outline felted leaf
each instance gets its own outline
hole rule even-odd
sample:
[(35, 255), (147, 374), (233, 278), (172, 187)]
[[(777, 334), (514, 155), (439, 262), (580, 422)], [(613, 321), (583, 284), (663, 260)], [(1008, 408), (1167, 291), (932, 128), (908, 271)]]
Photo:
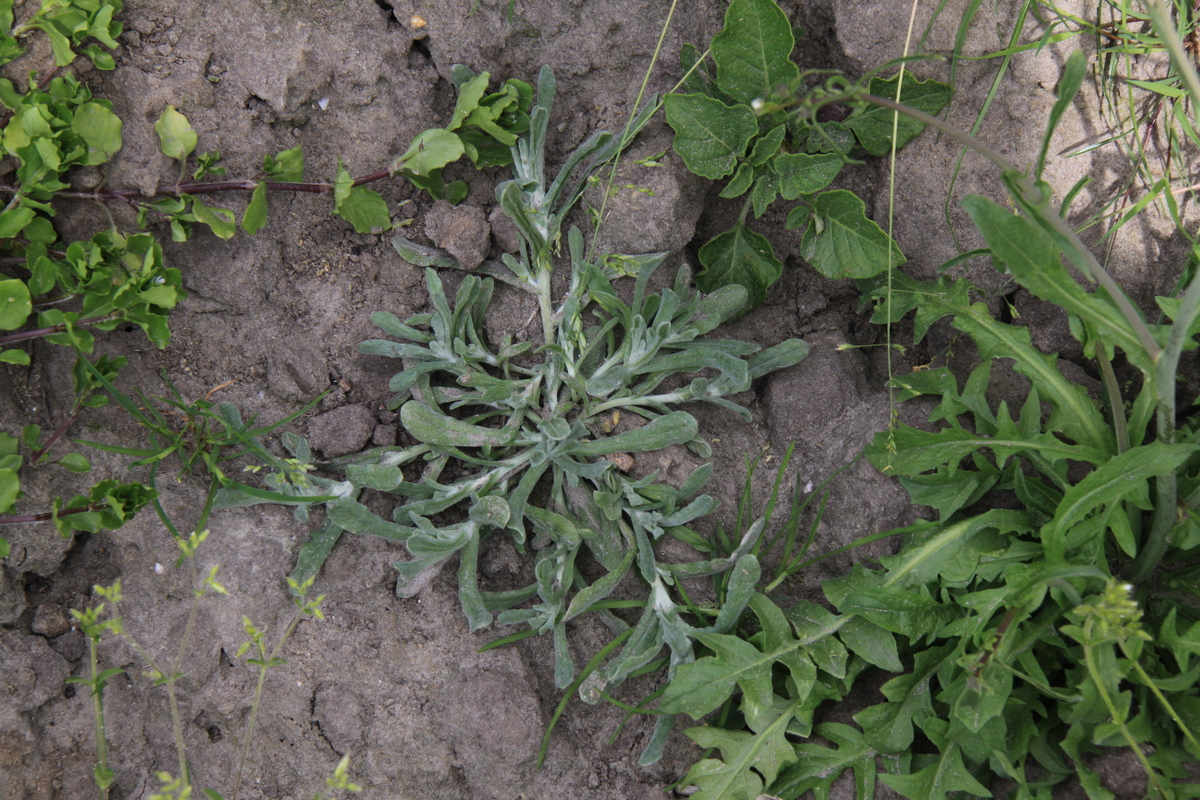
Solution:
[(420, 401), (412, 400), (401, 407), (401, 423), (408, 432), (419, 441), (429, 444), (452, 447), (472, 447), (495, 446), (510, 444), (513, 431), (478, 426), (441, 414)]
[(684, 444), (694, 438), (699, 428), (694, 417), (686, 412), (677, 411), (656, 418), (644, 426), (610, 437), (588, 442), (579, 442), (572, 447), (572, 453), (583, 456), (598, 456), (620, 452), (637, 453), (657, 450), (676, 444)]
[(782, 273), (782, 264), (776, 257), (769, 241), (761, 235), (741, 225), (717, 236), (700, 248), (697, 257), (704, 268), (696, 277), (697, 288), (705, 292), (712, 292), (726, 285), (740, 285), (746, 289), (748, 306), (753, 307), (760, 305), (766, 298), (768, 289), (776, 282)]
[(751, 139), (758, 133), (758, 123), (751, 109), (744, 105), (728, 106), (718, 100), (699, 94), (685, 95), (668, 95), (664, 100), (667, 122), (675, 132), (673, 148), (681, 157), (690, 171), (702, 177), (716, 180), (724, 177), (733, 171), (738, 159), (744, 155)]
[(726, 13), (723, 30), (713, 37), (711, 47), (717, 70), (717, 87), (741, 103), (749, 104), (758, 99), (765, 99), (790, 89), (799, 78), (799, 69), (790, 59), (795, 43), (790, 22), (774, 0), (732, 0)]
[(801, 256), (828, 278), (867, 278), (906, 262), (898, 246), (875, 222), (866, 217), (864, 201), (848, 190), (836, 190), (820, 194), (814, 204), (814, 216), (801, 241)]

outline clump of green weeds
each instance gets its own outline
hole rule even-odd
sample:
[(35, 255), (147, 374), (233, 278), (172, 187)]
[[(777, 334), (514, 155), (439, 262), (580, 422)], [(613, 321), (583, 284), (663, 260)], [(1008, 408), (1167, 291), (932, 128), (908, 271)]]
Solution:
[[(675, 131), (674, 148), (693, 173), (712, 180), (728, 179), (719, 196), (731, 199), (746, 196), (737, 224), (704, 244), (696, 254), (703, 269), (696, 277), (698, 287), (707, 293), (732, 283), (745, 287), (751, 307), (762, 303), (784, 268), (768, 239), (746, 227), (750, 210), (759, 219), (776, 200), (799, 201), (788, 214), (785, 227), (803, 231), (800, 248), (803, 258), (828, 278), (868, 278), (906, 260), (896, 244), (865, 212), (864, 201), (848, 190), (827, 190), (845, 165), (865, 156), (881, 156), (904, 146), (922, 131), (924, 124), (908, 120), (893, 128), (893, 115), (887, 110), (860, 104), (844, 121), (818, 121), (805, 104), (795, 108), (789, 99), (824, 70), (801, 71), (791, 58), (795, 42), (792, 25), (774, 0), (732, 0), (726, 13), (724, 26), (702, 58), (691, 45), (681, 51), (686, 76), (682, 91), (665, 97), (666, 120)], [(922, 81), (905, 72), (903, 77), (870, 77), (869, 91), (882, 96), (895, 96), (899, 90), (911, 106), (935, 115), (950, 101), (950, 87), (936, 81)]]
[[(55, 65), (31, 76), (24, 90), (1, 78), (0, 155), (10, 156), (16, 165), (14, 184), (0, 187), (9, 198), (0, 215), (0, 364), (30, 365), (29, 353), (18, 345), (36, 339), (78, 348), (81, 358), (95, 350), (95, 331), (108, 331), (121, 324), (136, 323), (160, 349), (169, 344), (168, 314), (185, 296), (180, 271), (166, 266), (161, 245), (151, 232), (123, 233), (109, 213), (109, 227), (82, 241), (62, 241), (53, 223), (64, 201), (116, 202), (135, 210), (139, 228), (161, 223), (174, 241), (188, 241), (196, 225), (206, 226), (217, 238), (230, 239), (239, 229), (254, 235), (266, 225), (268, 191), (295, 191), (331, 195), (334, 212), (363, 234), (392, 229), (392, 215), (383, 196), (363, 185), (397, 174), (435, 197), (459, 202), (467, 193), (464, 181), (444, 182), (442, 169), (465, 157), (478, 167), (506, 166), (511, 160), (511, 146), (528, 126), (532, 87), (514, 78), (489, 93), (489, 76), (458, 67), (452, 72), (459, 99), (446, 126), (423, 131), (389, 167), (355, 179), (340, 162), (332, 183), (305, 183), (303, 150), (298, 146), (265, 157), (260, 180), (210, 180), (225, 175), (218, 151), (195, 153), (199, 138), (183, 113), (168, 105), (154, 125), (163, 153), (178, 163), (179, 180), (150, 197), (106, 185), (80, 190), (69, 183), (78, 167), (104, 167), (121, 148), (123, 123), (113, 112), (111, 101), (97, 98), (72, 73), (60, 73), (80, 49), (100, 69), (112, 69), (116, 62), (101, 46), (115, 49), (123, 25), (112, 18), (122, 7), (120, 0), (46, 0), (27, 21), (14, 25), (12, 1), (0, 2), (0, 65), (14, 61), (24, 53), (20, 40), (36, 29), (51, 39)], [(120, 527), (147, 501), (146, 486), (107, 481), (45, 513), (10, 514), (0, 522), (54, 521), (61, 531)], [(12, 513), (21, 497), (20, 471), (36, 466), (65, 429), (65, 424), (41, 447), (33, 425), (17, 436), (0, 432), (0, 515)], [(251, 195), (240, 218), (230, 209), (204, 202), (205, 195), (243, 191)], [(75, 472), (87, 472), (86, 459), (70, 453), (54, 462)], [(101, 359), (95, 365), (113, 379), (124, 359)], [(76, 364), (76, 397), (95, 396), (78, 383), (83, 364)], [(27, 461), (19, 454), (22, 446), (35, 455)], [(81, 410), (78, 399), (66, 424)]]
[[(1007, 782), (1009, 797), (1049, 797), (1053, 787), (1073, 775), (1091, 799), (1114, 797), (1094, 768), (1094, 758), (1127, 747), (1144, 769), (1147, 793), (1164, 798), (1196, 794), (1189, 767), (1199, 761), (1195, 643), (1200, 627), (1194, 569), (1200, 547), (1200, 424), (1178, 414), (1176, 397), (1182, 353), (1196, 347), (1200, 326), (1200, 280), (1186, 280), (1176, 295), (1157, 299), (1168, 323), (1149, 323), (1065, 222), (1041, 176), (1051, 135), (1084, 79), (1087, 58), (1077, 52), (1067, 61), (1037, 164), (1027, 173), (973, 138), (923, 113), (869, 93), (865, 86), (838, 89), (843, 99), (894, 110), (937, 128), (997, 164), (1017, 213), (981, 196), (963, 200), (995, 264), (1027, 291), (1064, 309), (1104, 381), (1103, 404), (1063, 375), (1057, 356), (1033, 348), (1028, 328), (995, 320), (966, 280), (917, 281), (898, 274), (862, 283), (876, 304), (875, 321), (890, 324), (913, 311), (916, 340), (943, 318), (974, 341), (982, 361), (963, 384), (945, 368), (926, 369), (893, 379), (900, 399), (937, 398), (926, 430), (899, 424), (877, 436), (866, 455), (877, 468), (899, 477), (914, 499), (937, 518), (904, 529), (900, 552), (822, 585), (828, 607), (804, 601), (783, 608), (755, 593), (743, 629), (696, 637), (707, 653), (679, 669), (658, 708), (699, 718), (725, 707), (720, 723), (687, 731), (694, 740), (721, 753), (697, 763), (685, 778), (702, 798), (754, 798), (761, 792), (789, 800), (811, 790), (823, 796), (844, 771), (854, 773), (856, 797), (872, 797), (877, 778), (906, 797), (991, 796)], [(880, 688), (884, 700), (854, 714), (855, 725), (815, 721), (817, 704), (844, 698), (870, 668), (896, 674)], [(1007, 358), (1031, 386), (1020, 410), (988, 399), (992, 363)], [(1118, 353), (1142, 380), (1127, 400), (1115, 375)], [(1157, 8), (1159, 36), (1176, 37)], [(1174, 59), (1181, 73), (1193, 72), (1185, 59)], [(1064, 255), (1083, 278), (1068, 272)]]
[[(188, 569), (194, 599), (174, 660), (168, 664), (153, 658), (128, 630), (118, 608), (122, 598), (120, 582), (94, 590), (103, 601), (84, 611), (72, 611), (91, 644), (89, 677), (70, 680), (87, 685), (92, 693), (97, 743), (96, 784), (106, 799), (115, 777), (109, 764), (103, 692), (106, 683), (123, 668), (100, 669), (95, 645), (105, 636), (118, 636), (145, 661), (150, 679), (166, 689), (179, 765), (177, 775), (159, 774), (163, 787), (157, 796), (183, 799), (193, 791), (184, 742), (177, 688), (194, 625), (205, 597), (227, 594), (217, 579), (217, 565), (201, 576), (194, 561), (197, 551), (208, 535), (213, 510), (263, 502), (293, 504), (300, 518), (306, 518), (307, 505), (335, 500), (321, 489), (330, 482), (311, 476), (306, 444), (298, 437), (285, 435), (285, 442), (305, 459), (275, 456), (260, 439), (307, 412), (320, 398), (274, 424), (259, 426), (245, 420), (231, 403), (215, 404), (207, 399), (187, 401), (164, 376), (169, 396), (148, 399), (139, 393), (136, 401), (118, 390), (107, 376), (83, 359), (90, 374), (145, 431), (150, 447), (127, 447), (83, 440), (82, 445), (135, 458), (130, 467), (145, 467), (148, 472), (141, 502), (151, 504), (181, 553), (174, 567)], [(307, 598), (315, 574), (287, 580), (296, 610), (273, 644), (267, 641), (267, 631), (244, 617), (247, 640), (237, 652), (237, 658), (250, 654), (245, 663), (257, 669), (258, 677), (231, 795), (236, 799), (257, 720), (267, 670), (285, 664), (280, 653), (299, 623), (308, 618), (322, 619), (321, 598)], [(182, 529), (158, 501), (158, 471), (172, 457), (179, 463), (178, 477), (199, 472), (208, 478), (209, 486), (193, 527)], [(256, 487), (234, 477), (232, 465), (241, 463), (243, 472), (261, 475), (265, 488)], [(332, 790), (351, 790), (344, 763), (329, 783)], [(106, 527), (104, 509), (77, 515), (97, 515), (96, 526), (86, 531)], [(59, 513), (63, 520), (73, 519), (70, 508)], [(223, 797), (214, 790), (204, 790), (209, 798)]]

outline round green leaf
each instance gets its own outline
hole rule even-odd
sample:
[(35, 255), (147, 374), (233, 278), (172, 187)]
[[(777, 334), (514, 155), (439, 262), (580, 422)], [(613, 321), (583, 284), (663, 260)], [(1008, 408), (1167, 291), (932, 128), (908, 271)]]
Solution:
[(95, 102), (88, 102), (77, 108), (72, 124), (72, 131), (81, 137), (87, 145), (88, 149), (87, 159), (84, 163), (88, 165), (96, 165), (105, 163), (122, 147), (122, 120), (109, 109)]
[(185, 116), (176, 110), (174, 106), (167, 106), (155, 124), (155, 129), (158, 134), (162, 151), (168, 157), (181, 160), (185, 159), (196, 147), (198, 140), (198, 136)]
[(30, 363), (30, 358), (27, 352), (17, 349), (0, 350), (0, 363), (7, 363), (22, 366), (28, 366)]
[(0, 281), (0, 330), (13, 330), (23, 325), (32, 311), (31, 299), (26, 285), (20, 280), (13, 279)]
[(393, 173), (402, 169), (408, 170), (419, 175), (427, 175), (432, 171), (443, 167), (461, 157), (465, 151), (462, 141), (454, 132), (442, 129), (431, 129), (423, 132), (413, 141), (407, 151), (393, 163), (391, 169)]
[(10, 511), (18, 496), (19, 492), (19, 478), (17, 472), (12, 469), (0, 469), (0, 513)]

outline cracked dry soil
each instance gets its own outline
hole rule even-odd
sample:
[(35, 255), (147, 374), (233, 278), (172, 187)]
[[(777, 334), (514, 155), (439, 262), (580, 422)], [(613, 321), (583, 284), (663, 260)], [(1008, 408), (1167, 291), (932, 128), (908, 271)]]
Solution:
[[(200, 135), (199, 151), (220, 149), (230, 176), (256, 176), (264, 154), (303, 144), (308, 178), (331, 180), (339, 156), (355, 175), (388, 165), (418, 132), (446, 120), (454, 102), (448, 74), (454, 63), (528, 81), (547, 63), (560, 82), (550, 144), (552, 165), (596, 129), (620, 130), (630, 110), (670, 5), (668, 0), (518, 0), (510, 22), (507, 0), (127, 0), (117, 70), (83, 74), (124, 120), (124, 144), (107, 177), (110, 185), (151, 190), (170, 181), (173, 166), (159, 151), (152, 124), (167, 103), (182, 109)], [(652, 768), (636, 765), (652, 725), (634, 718), (610, 741), (624, 714), (613, 706), (570, 704), (553, 737), (543, 770), (533, 768), (542, 733), (562, 694), (553, 687), (551, 644), (539, 637), (479, 654), (494, 632), (468, 633), (449, 570), (413, 599), (397, 600), (390, 563), (403, 553), (385, 541), (346, 535), (332, 553), (314, 590), (326, 595), (326, 622), (302, 624), (267, 681), (242, 797), (310, 798), (345, 753), (365, 797), (462, 800), (560, 798), (641, 800), (661, 797), (701, 752), (678, 733)], [(393, 362), (357, 354), (355, 344), (374, 335), (367, 315), (383, 309), (404, 318), (426, 307), (422, 271), (398, 257), (386, 236), (356, 235), (319, 196), (272, 196), (267, 228), (223, 242), (202, 231), (186, 244), (165, 243), (170, 264), (182, 270), (189, 297), (172, 315), (173, 344), (157, 352), (136, 328), (103, 335), (98, 351), (129, 358), (121, 386), (159, 395), (162, 368), (193, 399), (229, 382), (213, 398), (273, 421), (329, 388), (319, 407), (291, 426), (327, 458), (404, 438), (386, 404)], [(172, 565), (176, 549), (154, 514), (146, 512), (118, 531), (63, 542), (46, 526), (4, 531), (13, 548), (0, 574), (0, 799), (93, 797), (94, 738), (89, 698), (63, 681), (87, 671), (86, 642), (67, 612), (94, 603), (91, 586), (122, 578), (127, 628), (157, 657), (176, 648), (190, 607), (190, 585)], [(759, 384), (745, 400), (755, 415), (751, 425), (706, 407), (694, 410), (714, 446), (714, 493), (728, 519), (743, 481), (743, 455), (798, 445), (789, 479), (819, 481), (850, 460), (888, 418), (883, 348), (837, 352), (839, 343), (875, 344), (882, 333), (866, 323), (850, 283), (825, 280), (798, 259), (796, 235), (783, 229), (784, 210), (774, 209), (753, 227), (770, 237), (788, 266), (765, 305), (721, 333), (768, 346), (797, 335), (813, 345), (808, 360)], [(196, 785), (229, 792), (257, 675), (233, 656), (243, 639), (242, 614), (277, 631), (292, 611), (283, 580), (314, 523), (298, 524), (286, 508), (260, 506), (214, 514), (198, 567), (218, 564), (230, 597), (204, 602), (180, 684), (184, 732)], [(643, 134), (622, 166), (601, 237), (614, 252), (672, 251), (671, 264), (694, 263), (694, 248), (725, 227), (737, 210), (670, 153), (670, 131), (659, 121)], [(153, 773), (177, 765), (165, 693), (144, 674), (141, 660), (115, 639), (100, 647), (102, 667), (124, 667), (105, 692), (115, 798), (145, 798), (159, 787)], [(805, 33), (796, 52), (803, 65), (862, 71), (900, 53), (908, 5), (879, 0), (782, 0), (784, 11)], [(492, 196), (501, 174), (453, 166), (446, 177), (465, 179), (472, 191), (459, 209), (431, 202), (399, 180), (376, 185), (407, 230), (472, 261), (515, 247)], [(955, 148), (927, 134), (901, 154), (897, 237), (914, 273), (927, 276), (953, 252), (941, 211)], [(983, 135), (1017, 157), (1036, 152), (1040, 130), (1066, 50), (1018, 55)], [(913, 518), (902, 490), (861, 461), (836, 480), (815, 548), (830, 549)], [(29, 422), (54, 428), (70, 400), (70, 354), (38, 342), (30, 369), (0, 365), (0, 425), (12, 434)], [(705, 44), (721, 26), (723, 0), (684, 0), (677, 11), (649, 88), (666, 92), (680, 76), (676, 56), (682, 42)], [(1068, 352), (1073, 343), (1058, 312), (1019, 292), (1011, 297), (1044, 349)], [(968, 128), (992, 78), (987, 61), (963, 65), (949, 120)], [(1163, 231), (1148, 230), (1116, 277), (1147, 296), (1160, 280), (1145, 255), (1170, 247)], [(111, 406), (83, 416), (69, 433), (116, 443), (141, 440), (127, 418)], [(483, 553), (480, 571), (499, 586), (527, 583), (530, 567), (498, 543)], [(874, 161), (851, 168), (840, 180), (885, 216), (883, 165)], [(534, 317), (529, 299), (503, 294), (488, 329), (521, 337)], [(968, 55), (995, 51), (1013, 9), (986, 9), (967, 44)], [(164, 505), (179, 519), (192, 519), (204, 498), (197, 478), (165, 485)], [(81, 202), (59, 212), (67, 236), (86, 237), (106, 222), (101, 211)], [(793, 596), (817, 597), (821, 580), (847, 569), (850, 557), (828, 560), (787, 588)], [(49, 472), (26, 482), (28, 509), (77, 488)], [(965, 0), (952, 0), (928, 39), (930, 50), (949, 50)], [(986, 167), (968, 160), (955, 193), (1001, 191)], [(1083, 158), (1051, 166), (1068, 187), (1073, 170), (1115, 180), (1113, 165)], [(1082, 105), (1063, 128), (1063, 139), (1093, 131), (1096, 117)], [(580, 622), (581, 664), (605, 642), (605, 631)], [(898, 371), (929, 360), (942, 344), (933, 342), (899, 357)], [(123, 459), (95, 454), (96, 478), (124, 475)], [(645, 470), (680, 471), (669, 454), (649, 457)], [(648, 695), (656, 678), (630, 682), (625, 697)], [(635, 158), (663, 154), (660, 167), (634, 165)], [(928, 76), (944, 77), (943, 65), (917, 65)], [(43, 63), (47, 54), (33, 51), (20, 65)]]

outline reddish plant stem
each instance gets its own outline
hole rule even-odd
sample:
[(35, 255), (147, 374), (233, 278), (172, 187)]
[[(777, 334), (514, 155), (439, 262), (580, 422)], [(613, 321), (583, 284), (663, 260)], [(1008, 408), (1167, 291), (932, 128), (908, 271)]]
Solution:
[(64, 433), (69, 426), (75, 421), (82, 409), (82, 408), (76, 410), (56, 429), (43, 446), (28, 456), (27, 465), (33, 467), (43, 457)]
[[(150, 198), (161, 195), (177, 197), (187, 194), (200, 194), (230, 191), (254, 191), (262, 182), (270, 191), (289, 191), (322, 194), (333, 194), (334, 184), (324, 183), (260, 181), (220, 181), (201, 183), (186, 182), (162, 190), (155, 195), (144, 195), (140, 190), (99, 188), (93, 191), (61, 191), (54, 194), (59, 198), (81, 200), (120, 200), (131, 203), (138, 198)], [(387, 168), (355, 179), (351, 186), (359, 186), (385, 178), (392, 174)], [(0, 194), (12, 194), (17, 192), (17, 188), (10, 185), (0, 185)]]
[[(68, 326), (64, 324), (52, 326), (0, 337), (0, 346), (5, 346), (20, 341), (61, 333), (68, 330)], [(75, 322), (75, 326), (100, 323), (119, 319), (122, 315), (117, 313), (107, 315), (82, 319)]]
[[(0, 525), (49, 521), (54, 518), (54, 514), (50, 512), (39, 512), (41, 513), (0, 517)], [(94, 511), (107, 508), (107, 503), (93, 503), (86, 506), (60, 510), (57, 516), (62, 517), (67, 515)]]

